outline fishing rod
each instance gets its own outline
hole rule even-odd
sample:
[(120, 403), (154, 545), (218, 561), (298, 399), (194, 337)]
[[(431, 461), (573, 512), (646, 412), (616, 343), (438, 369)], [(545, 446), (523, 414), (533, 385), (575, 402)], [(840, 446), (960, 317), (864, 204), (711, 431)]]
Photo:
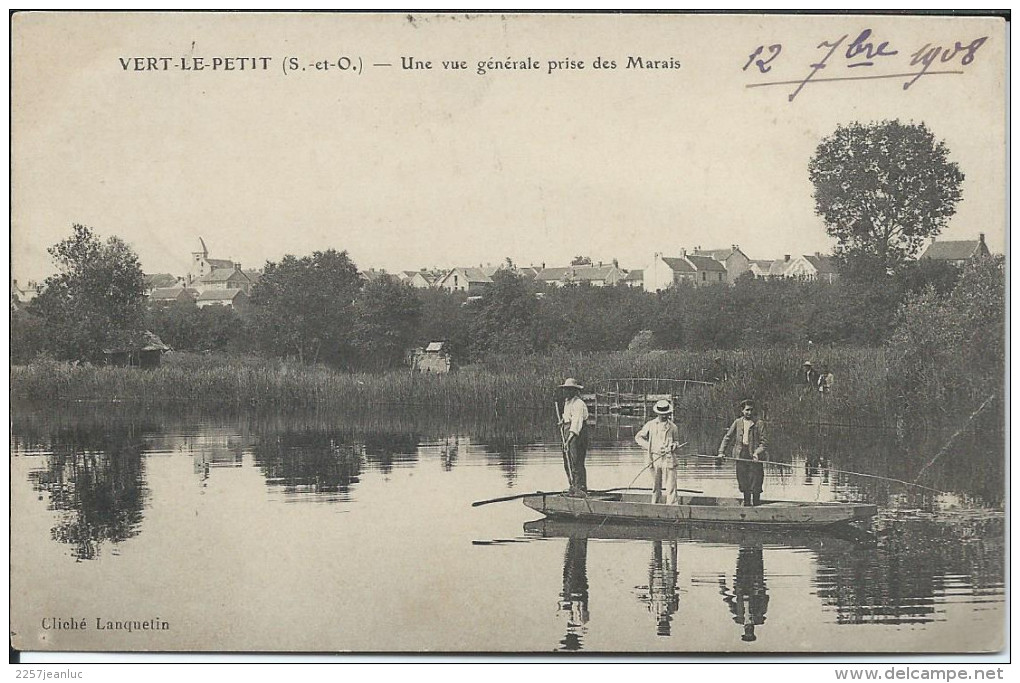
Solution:
[[(889, 481), (934, 492), (941, 494), (946, 492), (937, 489), (898, 479), (863, 473), (841, 470), (829, 467), (829, 471), (834, 473), (850, 475)], [(727, 456), (717, 456), (702, 454), (685, 454), (692, 457), (705, 458), (717, 461), (723, 460), (766, 463), (777, 466), (795, 469), (797, 466), (791, 464), (773, 461), (753, 460), (745, 458), (735, 458)]]

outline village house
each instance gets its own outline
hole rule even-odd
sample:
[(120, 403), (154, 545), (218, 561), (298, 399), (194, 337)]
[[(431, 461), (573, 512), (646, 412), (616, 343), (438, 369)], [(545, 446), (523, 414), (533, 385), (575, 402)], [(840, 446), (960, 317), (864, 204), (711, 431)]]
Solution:
[(252, 282), (242, 269), (239, 262), (228, 268), (216, 268), (207, 274), (194, 281), (191, 286), (199, 292), (204, 292), (212, 290), (241, 290), (248, 296), (251, 290)]
[(979, 240), (941, 241), (934, 240), (919, 258), (947, 262), (959, 267), (964, 266), (968, 262), (977, 258), (990, 257), (990, 252), (985, 242), (985, 233), (979, 233)]
[(432, 287), (434, 280), (429, 272), (422, 270), (417, 271), (402, 271), (398, 274), (398, 278), (403, 282), (408, 284), (413, 287), (421, 289), (427, 289)]
[(29, 280), (25, 287), (20, 287), (17, 279), (12, 279), (11, 284), (12, 304), (19, 308), (23, 308), (43, 291), (44, 287), (40, 285), (34, 280)]
[(240, 311), (245, 309), (249, 303), (249, 298), (245, 291), (238, 289), (220, 289), (210, 289), (200, 292), (195, 302), (198, 307), (202, 308), (213, 305), (220, 305)]
[(559, 287), (573, 283), (587, 283), (591, 286), (601, 287), (613, 286), (625, 280), (627, 273), (619, 268), (615, 260), (612, 264), (606, 265), (600, 262), (596, 265), (582, 265), (563, 267), (544, 268), (538, 272), (535, 278), (536, 281), (547, 285)]
[(640, 289), (644, 289), (644, 269), (633, 269), (628, 272), (624, 282), (626, 286), (632, 287)]
[(731, 284), (739, 277), (750, 270), (751, 266), (751, 259), (740, 249), (738, 245), (734, 244), (728, 249), (702, 250), (699, 246), (694, 250), (694, 254), (698, 256), (707, 256), (723, 264), (725, 268), (725, 280)]
[(194, 303), (199, 296), (199, 292), (193, 288), (178, 286), (177, 287), (157, 288), (152, 290), (149, 294), (149, 300), (154, 303), (170, 304), (173, 303)]
[(364, 271), (359, 271), (358, 275), (364, 283), (373, 282), (384, 278), (388, 278), (397, 280), (401, 280), (399, 274), (388, 273), (385, 269), (376, 269), (374, 267)]
[(811, 281), (822, 281), (832, 283), (837, 277), (837, 271), (834, 258), (817, 253), (810, 255), (802, 255), (788, 262), (784, 269), (783, 277)]
[(450, 270), (435, 283), (436, 288), (453, 292), (457, 291), (472, 294), (478, 294), (489, 288), (492, 284), (492, 279), (480, 268), (457, 267)]
[(769, 275), (773, 262), (772, 260), (751, 260), (749, 266), (749, 271), (756, 279), (766, 279)]
[(666, 257), (656, 251), (651, 265), (644, 269), (644, 288), (648, 291), (661, 291), (682, 282), (687, 282), (694, 286), (722, 283), (726, 282), (726, 270), (723, 264), (710, 257), (690, 254), (683, 248), (680, 257)]
[(168, 273), (160, 273), (156, 274), (143, 274), (143, 293), (149, 295), (153, 290), (163, 288), (171, 288), (184, 285), (184, 279)]

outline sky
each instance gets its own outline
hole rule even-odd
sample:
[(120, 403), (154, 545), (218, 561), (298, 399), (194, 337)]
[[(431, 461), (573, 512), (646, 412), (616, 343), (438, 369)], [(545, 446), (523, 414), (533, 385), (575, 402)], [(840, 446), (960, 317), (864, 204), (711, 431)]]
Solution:
[[(982, 231), (994, 253), (1006, 250), (1006, 39), (1004, 23), (994, 19), (891, 17), (573, 15), (79, 14), (22, 13), (13, 20), (11, 265), (13, 278), (41, 279), (55, 270), (45, 249), (69, 235), (73, 222), (89, 225), (101, 236), (119, 235), (136, 250), (145, 272), (185, 273), (201, 236), (212, 258), (233, 259), (247, 268), (323, 249), (347, 250), (359, 267), (404, 270), (502, 263), (565, 265), (577, 254), (631, 268), (645, 268), (656, 254), (739, 245), (752, 260), (830, 251), (833, 245), (815, 211), (806, 167), (819, 142), (841, 124), (895, 119), (926, 123), (964, 173), (963, 198), (941, 239), (975, 239)], [(911, 55), (938, 48), (931, 70), (957, 72), (923, 76), (905, 90), (906, 77), (809, 83), (790, 101), (795, 84), (747, 88), (770, 81), (803, 81), (833, 41), (846, 37), (814, 78), (917, 73)], [(270, 57), (266, 70), (213, 70), (213, 58)], [(530, 59), (541, 68), (477, 72), (478, 61)], [(771, 59), (764, 74), (748, 57), (760, 44)], [(626, 68), (629, 56), (680, 68)], [(865, 29), (873, 31), (850, 60), (845, 53)], [(169, 56), (167, 71), (133, 68)], [(432, 63), (432, 69), (404, 69), (404, 59)], [(585, 69), (548, 67), (565, 60), (584, 61)], [(595, 59), (616, 62), (616, 69), (592, 68)], [(445, 69), (441, 62), (462, 60), (468, 69)], [(987, 37), (972, 53), (955, 49)], [(871, 54), (874, 66), (849, 67)], [(344, 56), (362, 67), (344, 71)]]

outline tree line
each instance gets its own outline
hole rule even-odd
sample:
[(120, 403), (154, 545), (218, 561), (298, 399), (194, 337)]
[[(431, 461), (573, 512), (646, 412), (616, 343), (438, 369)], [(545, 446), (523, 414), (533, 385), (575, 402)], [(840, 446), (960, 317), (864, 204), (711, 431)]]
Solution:
[(62, 360), (100, 362), (115, 330), (148, 330), (178, 351), (249, 353), (350, 369), (386, 369), (403, 366), (409, 349), (442, 339), (459, 364), (479, 360), (489, 354), (512, 355), (556, 351), (589, 352), (659, 349), (719, 350), (816, 344), (873, 346), (893, 337), (902, 305), (922, 295), (941, 300), (954, 291), (961, 270), (945, 263), (929, 261), (904, 262), (894, 273), (865, 268), (847, 269), (835, 283), (755, 279), (747, 273), (733, 284), (695, 287), (683, 283), (657, 294), (623, 286), (595, 287), (584, 284), (550, 287), (533, 282), (510, 267), (498, 271), (481, 298), (455, 292), (416, 289), (389, 276), (364, 281), (346, 251), (329, 250), (268, 263), (252, 291), (249, 307), (240, 311), (217, 305), (200, 308), (190, 302), (146, 303), (138, 259), (120, 238), (101, 239), (85, 226), (75, 225), (71, 236), (50, 249), (61, 269), (26, 309), (17, 308), (12, 315), (12, 359), (23, 363), (41, 352)]

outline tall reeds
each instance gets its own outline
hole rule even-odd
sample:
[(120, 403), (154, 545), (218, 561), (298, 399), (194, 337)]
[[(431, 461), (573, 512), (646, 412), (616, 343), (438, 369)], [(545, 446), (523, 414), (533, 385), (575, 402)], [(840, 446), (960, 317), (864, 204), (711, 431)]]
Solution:
[[(770, 349), (718, 353), (679, 351), (580, 353), (557, 352), (535, 356), (493, 357), (444, 375), (415, 374), (405, 370), (382, 373), (344, 372), (325, 367), (252, 357), (173, 354), (158, 368), (145, 370), (43, 361), (11, 368), (11, 399), (24, 401), (133, 402), (148, 405), (179, 404), (287, 408), (334, 408), (382, 405), (425, 406), (506, 414), (511, 411), (545, 409), (553, 401), (558, 386), (568, 375), (590, 385), (598, 380), (632, 377), (703, 380), (709, 376), (714, 357), (720, 357), (728, 372), (728, 379), (711, 387), (691, 389), (678, 408), (707, 416), (733, 415), (740, 399), (753, 397), (767, 407), (770, 418), (822, 423), (884, 422), (895, 405), (888, 395), (884, 352), (876, 348), (819, 349), (806, 355), (803, 349)], [(804, 360), (829, 367), (836, 379), (832, 392), (825, 397), (804, 389), (797, 379)]]

